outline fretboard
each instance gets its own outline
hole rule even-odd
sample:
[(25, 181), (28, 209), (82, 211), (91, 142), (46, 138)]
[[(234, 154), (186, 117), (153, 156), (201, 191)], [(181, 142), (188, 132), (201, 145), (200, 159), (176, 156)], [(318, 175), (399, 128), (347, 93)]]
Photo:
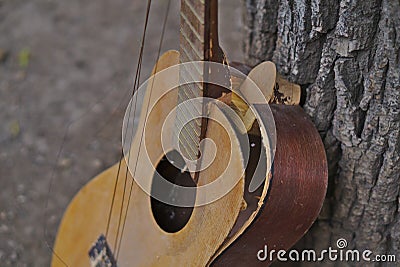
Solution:
[(198, 61), (203, 61), (205, 58), (205, 27), (205, 4), (204, 0), (181, 0), (181, 10), (180, 14), (181, 18), (180, 39), (180, 50), (181, 62)]
[[(190, 67), (180, 67), (180, 78), (181, 84), (186, 84), (179, 87), (178, 92), (178, 106), (175, 130), (183, 129), (177, 134), (181, 151), (185, 157), (191, 160), (197, 159), (199, 152), (199, 145), (201, 137), (201, 131), (202, 119), (200, 118), (203, 111), (203, 106), (200, 101), (192, 102), (187, 102), (187, 100), (203, 96), (203, 85), (202, 81), (204, 69), (198, 65), (190, 65)], [(180, 15), (181, 19), (180, 36), (180, 59), (181, 63), (205, 60), (206, 42), (207, 37), (206, 26), (206, 0), (181, 0), (181, 10)], [(194, 117), (200, 117), (197, 119), (188, 121)], [(200, 81), (194, 83), (190, 81)]]

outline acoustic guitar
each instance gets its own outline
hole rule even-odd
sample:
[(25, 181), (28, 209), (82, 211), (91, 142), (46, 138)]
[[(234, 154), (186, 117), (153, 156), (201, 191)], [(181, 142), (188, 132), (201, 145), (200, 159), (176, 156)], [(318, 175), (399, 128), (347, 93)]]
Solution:
[[(81, 189), (68, 206), (59, 227), (53, 250), (52, 266), (233, 266), (267, 266), (273, 262), (276, 254), (261, 261), (256, 255), (267, 246), (271, 250), (289, 249), (305, 234), (318, 215), (325, 196), (327, 184), (327, 165), (324, 147), (317, 131), (306, 114), (298, 104), (300, 99), (300, 88), (277, 75), (273, 62), (265, 62), (251, 68), (243, 64), (228, 62), (218, 42), (218, 0), (181, 0), (180, 51), (169, 51), (160, 57), (153, 70), (153, 76), (145, 83), (143, 100), (133, 98), (127, 109), (123, 130), (123, 155), (120, 161), (93, 179)], [(141, 116), (136, 116), (136, 105), (142, 100)], [(139, 118), (136, 124), (132, 122), (135, 116)]]

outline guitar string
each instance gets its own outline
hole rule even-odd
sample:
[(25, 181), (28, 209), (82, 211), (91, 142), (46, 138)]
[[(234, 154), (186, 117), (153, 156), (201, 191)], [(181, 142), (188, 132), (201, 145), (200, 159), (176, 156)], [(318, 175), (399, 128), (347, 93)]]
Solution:
[[(114, 252), (116, 251), (120, 229), (122, 217), (124, 202), (125, 204), (125, 197), (127, 185), (129, 167), (130, 157), (130, 151), (128, 155), (128, 160), (126, 165), (124, 183), (122, 197), (121, 203), (117, 229), (116, 233), (117, 233), (115, 240), (114, 247)], [(135, 119), (137, 99), (137, 94), (135, 97), (134, 112), (133, 110), (134, 114), (132, 117), (133, 121)], [(139, 60), (138, 73), (140, 73), (142, 64), (142, 55), (141, 53)], [(131, 111), (129, 111), (128, 116), (128, 124), (131, 117), (130, 115)], [(129, 148), (131, 147), (132, 141), (132, 139), (129, 144)], [(134, 91), (136, 92), (137, 91), (137, 87), (135, 86)], [(140, 77), (140, 74), (137, 76), (135, 77)], [(136, 78), (135, 79), (135, 83), (136, 85)], [(138, 81), (140, 79), (138, 78), (137, 78)], [(128, 126), (127, 125), (127, 130), (128, 128)], [(126, 133), (125, 136), (127, 136)]]
[[(123, 148), (121, 151), (121, 155), (118, 168), (117, 175), (116, 183), (115, 183), (113, 196), (109, 214), (108, 219), (106, 231), (106, 238), (109, 231), (110, 224), (110, 220), (115, 200), (116, 189), (117, 187), (119, 175), (121, 168), (121, 161), (123, 158)], [(56, 157), (57, 162), (60, 157), (61, 153), (64, 147), (70, 127), (75, 121), (80, 120), (82, 116), (75, 120), (71, 121), (68, 125), (64, 135), (62, 139), (62, 143)], [(58, 254), (49, 243), (49, 242), (45, 241), (46, 245), (64, 266), (69, 266)], [(91, 109), (96, 105), (105, 99), (105, 97), (101, 97), (99, 101), (95, 103)], [(44, 236), (47, 237), (47, 229), (48, 228), (44, 227)], [(54, 167), (52, 176), (51, 180), (52, 182), (55, 174), (55, 167)], [(135, 92), (136, 85), (133, 86), (132, 97)], [(46, 206), (45, 211), (47, 211), (48, 201), (49, 203), (49, 197), (46, 202)], [(140, 63), (140, 70), (141, 68), (141, 58), (139, 63), (138, 61), (138, 67)], [(141, 39), (144, 39), (145, 29)], [(135, 76), (136, 77), (138, 76), (138, 69), (137, 70)], [(168, 11), (170, 4), (170, 0), (168, 2)], [(49, 193), (51, 190), (51, 184), (50, 182)], [(143, 52), (141, 48), (141, 56), (142, 58)], [(137, 83), (137, 79), (135, 78), (135, 84)], [(160, 51), (159, 50), (158, 57), (159, 58)], [(164, 27), (165, 27), (166, 22), (164, 22)], [(164, 34), (164, 28), (163, 33), (162, 38)], [(161, 38), (160, 47), (162, 40)], [(148, 17), (148, 13), (146, 16)], [(142, 45), (143, 48), (143, 42)], [(47, 194), (50, 195), (50, 193)], [(46, 223), (43, 224), (46, 225)], [(43, 216), (46, 217), (48, 216)]]
[[(68, 266), (65, 262), (49, 242), (48, 239), (50, 239), (48, 234), (47, 223), (45, 219), (49, 217), (48, 214), (48, 209), (50, 198), (50, 192), (52, 191), (54, 179), (57, 172), (57, 163), (59, 161), (64, 150), (65, 145), (69, 136), (70, 130), (73, 124), (81, 120), (88, 115), (89, 111), (93, 111), (96, 106), (105, 101), (110, 94), (114, 92), (116, 88), (112, 88), (114, 89), (109, 90), (101, 95), (95, 102), (91, 104), (89, 108), (74, 119), (70, 120), (67, 124), (56, 156), (54, 162), (50, 177), (50, 181), (44, 211), (45, 216), (43, 216), (44, 220), (44, 228), (43, 232), (45, 240), (45, 243), (47, 247), (52, 253), (64, 266)], [(126, 90), (125, 95), (130, 91), (131, 90)], [(100, 128), (99, 133), (102, 128)]]
[[(116, 257), (118, 261), (118, 259), (122, 241), (122, 237), (124, 232), (128, 213), (130, 202), (132, 194), (134, 179), (137, 167), (138, 161), (139, 160), (136, 160), (134, 172), (133, 171), (132, 178), (133, 178), (131, 182), (128, 199), (127, 206), (125, 212), (124, 219), (122, 227), (121, 236), (120, 241), (119, 239), (118, 249), (116, 252)], [(158, 61), (160, 57), (164, 38), (165, 34), (166, 26), (168, 19), (168, 17), (170, 12), (171, 0), (168, 0), (165, 14), (164, 18), (160, 40), (157, 55), (157, 61), (154, 69), (155, 69), (154, 73), (157, 73), (158, 67)], [(149, 98), (149, 102), (146, 108), (146, 114), (148, 113), (154, 84), (154, 79), (153, 79), (151, 84)], [(139, 147), (136, 159), (138, 159), (140, 153), (142, 141), (143, 141), (143, 134), (144, 128), (141, 135), (141, 139), (139, 143)], [(146, 124), (146, 119), (144, 124), (145, 126)], [(129, 158), (128, 161), (129, 163)]]
[[(142, 42), (138, 64), (137, 72), (136, 74), (134, 86), (134, 92), (137, 92), (139, 85), (141, 71), (143, 58), (143, 54), (148, 22), (151, 4), (151, 0), (149, 0), (148, 3), (146, 13), (146, 17), (143, 34)], [(131, 153), (129, 152), (128, 156), (128, 160), (126, 166), (125, 174), (125, 178), (121, 203), (119, 216), (117, 230), (117, 234), (115, 239), (114, 248), (114, 252), (116, 252), (120, 230), (123, 211), (125, 201), (125, 197), (127, 185), (129, 167), (130, 157)], [(132, 118), (134, 122), (136, 115), (138, 95), (136, 93), (135, 96), (134, 106), (133, 113), (134, 111)], [(130, 114), (131, 113), (129, 110), (128, 117), (128, 124), (129, 126), (129, 121), (131, 117)], [(129, 142), (129, 151), (132, 144), (132, 138)], [(127, 125), (126, 132), (128, 128)], [(122, 239), (122, 233), (121, 236)]]
[[(145, 37), (147, 28), (147, 24), (149, 16), (149, 12), (150, 8), (149, 3), (152, 0), (149, 0), (147, 5), (145, 23), (143, 31), (141, 38), (141, 45), (137, 64), (136, 69), (134, 84), (132, 88), (131, 98), (134, 97), (136, 91), (138, 87), (138, 79), (141, 68), (142, 59), (144, 48)], [(106, 239), (108, 236), (111, 222), (112, 214), (114, 208), (115, 200), (116, 193), (119, 179), (121, 170), (122, 160), (124, 157), (124, 149), (123, 151), (124, 143), (121, 147), (120, 159), (118, 164), (118, 168), (116, 176), (116, 180), (114, 186), (113, 194), (108, 217), (106, 231)], [(129, 105), (128, 116), (128, 125), (131, 118), (130, 116), (132, 108), (132, 105)], [(136, 112), (136, 102), (135, 100), (134, 113), (133, 120)], [(128, 126), (125, 130), (125, 137), (127, 133)], [(124, 188), (125, 190), (125, 185)]]

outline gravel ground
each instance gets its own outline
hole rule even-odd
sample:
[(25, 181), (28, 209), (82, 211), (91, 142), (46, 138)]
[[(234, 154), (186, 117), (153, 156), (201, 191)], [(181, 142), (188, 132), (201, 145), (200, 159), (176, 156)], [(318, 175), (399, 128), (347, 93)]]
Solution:
[[(48, 247), (52, 245), (58, 224), (65, 208), (72, 197), (90, 178), (117, 161), (119, 155), (121, 124), (133, 78), (144, 18), (145, 1), (133, 0), (94, 1), (84, 0), (29, 0), (0, 0), (0, 217), (0, 266), (50, 266), (51, 252)], [(222, 41), (230, 59), (242, 60), (241, 7), (240, 1), (223, 0), (221, 10), (223, 21), (221, 21)], [(163, 17), (167, 1), (153, 1), (142, 75), (147, 78), (156, 58)], [(178, 48), (179, 10), (179, 0), (173, 1), (162, 51)]]

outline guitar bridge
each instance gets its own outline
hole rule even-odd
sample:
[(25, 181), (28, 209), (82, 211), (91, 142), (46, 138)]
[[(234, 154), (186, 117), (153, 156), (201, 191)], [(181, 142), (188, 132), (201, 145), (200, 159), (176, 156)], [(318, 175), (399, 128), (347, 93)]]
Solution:
[(89, 252), (90, 262), (92, 267), (117, 267), (116, 261), (104, 235), (100, 235), (100, 236), (91, 248)]

